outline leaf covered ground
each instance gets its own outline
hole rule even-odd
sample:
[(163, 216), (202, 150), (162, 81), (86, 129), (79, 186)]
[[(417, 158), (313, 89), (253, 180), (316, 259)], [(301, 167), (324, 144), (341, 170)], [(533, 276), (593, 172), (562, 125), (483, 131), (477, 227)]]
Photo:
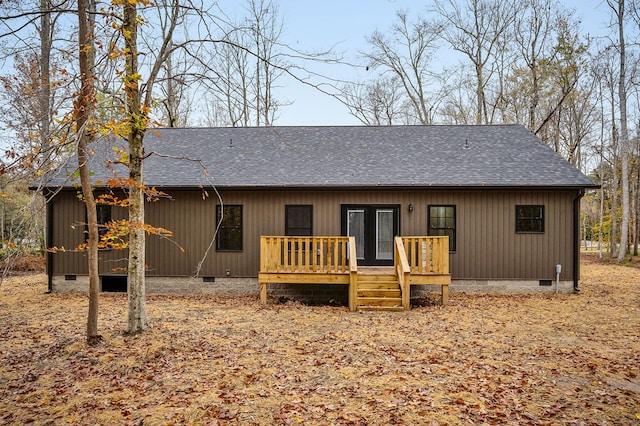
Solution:
[(100, 328), (104, 341), (93, 348), (84, 344), (87, 295), (46, 294), (46, 277), (38, 274), (5, 279), (0, 287), (0, 424), (116, 424), (145, 425), (190, 424), (269, 425), (273, 424), (344, 425), (435, 424), (640, 425), (640, 269), (584, 262), (580, 295), (485, 295), (451, 294), (450, 306), (440, 307), (435, 302), (405, 313), (351, 313), (342, 307), (310, 307), (292, 303), (262, 307), (256, 297), (223, 298), (184, 296), (148, 296), (148, 309), (153, 328), (143, 335), (123, 336), (127, 295), (101, 295)]

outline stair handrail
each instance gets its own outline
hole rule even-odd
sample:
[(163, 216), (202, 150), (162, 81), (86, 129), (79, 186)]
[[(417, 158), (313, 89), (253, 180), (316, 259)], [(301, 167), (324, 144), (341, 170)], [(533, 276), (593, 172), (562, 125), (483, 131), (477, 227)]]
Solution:
[(405, 310), (410, 310), (410, 275), (411, 271), (403, 243), (402, 237), (396, 236), (394, 239), (395, 254), (394, 258), (395, 268), (398, 278), (399, 286), (401, 291), (402, 305)]
[(355, 236), (349, 236), (348, 241), (348, 249), (349, 253), (348, 260), (350, 280), (349, 281), (349, 307), (350, 311), (354, 312), (357, 308), (356, 304), (357, 296), (357, 275), (358, 271), (356, 245)]

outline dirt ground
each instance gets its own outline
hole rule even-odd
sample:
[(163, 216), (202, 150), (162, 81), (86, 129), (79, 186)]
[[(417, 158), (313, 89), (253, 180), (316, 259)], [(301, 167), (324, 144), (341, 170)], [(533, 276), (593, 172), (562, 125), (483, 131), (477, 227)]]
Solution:
[(640, 425), (640, 269), (600, 264), (588, 259), (583, 264), (582, 293), (575, 295), (473, 295), (453, 293), (448, 307), (431, 304), (403, 313), (349, 313), (345, 307), (310, 307), (292, 303), (262, 307), (256, 297), (225, 298), (182, 296), (149, 296), (147, 305), (153, 328), (143, 335), (123, 336), (127, 295), (111, 294), (100, 296), (100, 329), (105, 341), (93, 348), (84, 345), (87, 295), (47, 294), (45, 275), (23, 275), (4, 280), (0, 287), (0, 424), (76, 425), (113, 424), (136, 425), (200, 424), (259, 425), (406, 425), (509, 424), (556, 425)]

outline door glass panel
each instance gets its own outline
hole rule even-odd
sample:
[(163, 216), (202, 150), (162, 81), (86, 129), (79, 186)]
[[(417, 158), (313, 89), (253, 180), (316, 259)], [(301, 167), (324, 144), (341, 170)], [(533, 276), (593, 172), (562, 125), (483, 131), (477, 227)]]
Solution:
[(376, 260), (393, 260), (393, 251), (394, 223), (393, 219), (394, 215), (394, 211), (385, 209), (386, 210), (376, 210)]
[(358, 259), (364, 259), (364, 218), (365, 214), (364, 210), (348, 210), (347, 215), (347, 236), (355, 236), (356, 246), (356, 253)]

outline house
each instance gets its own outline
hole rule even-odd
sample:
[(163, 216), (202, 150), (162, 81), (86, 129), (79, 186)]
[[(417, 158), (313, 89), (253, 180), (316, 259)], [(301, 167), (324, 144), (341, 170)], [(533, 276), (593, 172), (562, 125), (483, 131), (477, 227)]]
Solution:
[[(347, 126), (232, 128), (182, 128), (150, 129), (146, 135), (145, 183), (171, 196), (146, 205), (146, 221), (174, 232), (173, 241), (151, 237), (147, 241), (147, 292), (231, 294), (257, 293), (261, 258), (261, 236), (355, 236), (358, 265), (382, 267), (394, 264), (393, 236), (448, 236), (448, 266), (452, 291), (507, 292), (556, 291), (570, 292), (579, 288), (579, 202), (586, 189), (598, 187), (521, 125), (435, 125), (375, 127)], [(74, 156), (48, 183), (47, 245), (72, 249), (85, 240), (85, 208), (78, 198), (79, 184), (73, 177), (77, 162)], [(88, 287), (86, 255), (69, 251), (48, 255), (49, 288), (53, 291), (86, 291)], [(348, 290), (343, 286), (332, 287), (319, 284), (307, 286), (269, 285), (270, 295), (316, 300), (345, 300)], [(126, 290), (125, 256), (118, 250), (100, 251), (101, 289), (105, 291)], [(110, 142), (98, 141), (91, 167), (96, 183), (113, 175), (103, 164), (113, 153)], [(122, 208), (101, 205), (98, 214), (101, 222), (127, 216)], [(217, 239), (213, 239), (220, 217)]]

